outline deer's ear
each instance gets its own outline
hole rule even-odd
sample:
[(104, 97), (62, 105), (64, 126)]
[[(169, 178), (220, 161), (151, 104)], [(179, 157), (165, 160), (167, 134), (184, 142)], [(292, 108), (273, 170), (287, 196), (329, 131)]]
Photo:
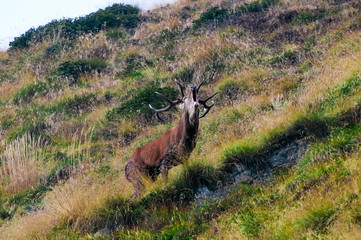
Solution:
[(179, 109), (183, 110), (184, 108), (184, 103), (181, 103), (177, 105)]

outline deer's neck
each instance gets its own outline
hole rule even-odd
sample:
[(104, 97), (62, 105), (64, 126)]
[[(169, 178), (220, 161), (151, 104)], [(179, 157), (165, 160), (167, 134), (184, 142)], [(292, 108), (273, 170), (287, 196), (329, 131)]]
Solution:
[(196, 120), (194, 121), (190, 121), (189, 115), (185, 112), (186, 113), (183, 113), (179, 123), (178, 126), (178, 131), (180, 143), (181, 146), (185, 148), (186, 152), (190, 153), (194, 148), (196, 144), (196, 140), (198, 131), (199, 124), (198, 115)]

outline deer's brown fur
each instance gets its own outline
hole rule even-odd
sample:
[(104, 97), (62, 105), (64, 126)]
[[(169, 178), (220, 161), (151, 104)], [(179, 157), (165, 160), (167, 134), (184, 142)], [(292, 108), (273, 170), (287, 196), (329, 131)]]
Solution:
[(198, 99), (198, 91), (201, 84), (197, 87), (191, 87), (188, 96), (184, 97), (183, 90), (180, 84), (179, 84), (183, 98), (176, 101), (171, 101), (160, 94), (164, 98), (172, 105), (159, 110), (154, 109), (150, 106), (154, 110), (158, 113), (169, 110), (174, 105), (181, 103), (183, 103), (183, 111), (182, 116), (178, 124), (164, 133), (164, 134), (142, 147), (137, 148), (125, 167), (125, 174), (127, 179), (133, 184), (135, 191), (131, 198), (137, 198), (144, 188), (142, 181), (141, 175), (149, 175), (154, 182), (160, 173), (165, 181), (167, 181), (168, 175), (168, 171), (170, 168), (179, 164), (184, 160), (188, 158), (196, 145), (196, 141), (199, 123), (199, 103), (203, 104), (207, 111), (201, 117), (205, 116), (214, 103), (208, 107), (205, 102), (215, 95), (215, 94), (205, 100)]

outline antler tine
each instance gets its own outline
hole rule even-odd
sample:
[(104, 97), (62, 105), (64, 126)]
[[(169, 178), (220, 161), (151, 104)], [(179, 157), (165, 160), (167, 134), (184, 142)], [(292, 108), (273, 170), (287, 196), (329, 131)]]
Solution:
[(184, 95), (183, 86), (176, 80), (175, 81), (179, 87), (182, 97), (183, 99)]
[[(158, 92), (155, 92), (156, 94), (160, 96), (170, 104), (166, 107), (160, 109), (156, 109), (149, 104), (150, 109), (154, 111), (155, 112), (157, 117), (162, 121), (164, 121), (159, 115), (159, 113), (167, 111), (172, 107), (177, 104), (182, 102), (182, 99), (180, 99), (173, 101), (168, 98), (162, 94)], [(183, 90), (181, 89), (182, 94), (183, 94)]]
[(206, 115), (209, 111), (214, 105), (214, 104), (213, 100), (210, 106), (208, 106), (205, 104), (204, 103), (204, 108), (206, 109), (205, 112), (198, 118), (203, 118), (205, 115), (206, 117)]
[(199, 102), (204, 105), (205, 105), (206, 102), (212, 98), (217, 94), (220, 93), (218, 91), (214, 93), (210, 96), (204, 100), (201, 100), (200, 98)]
[(199, 84), (197, 88), (197, 93), (202, 85), (203, 85), (204, 81), (203, 79), (200, 84)]
[(168, 106), (160, 109), (156, 109), (149, 104), (150, 109), (154, 111), (159, 119), (162, 121), (164, 120), (159, 116), (159, 113), (167, 111), (173, 106), (183, 102), (184, 93), (182, 85), (176, 80), (175, 80), (177, 84), (179, 87), (180, 91), (182, 95), (182, 98), (178, 99), (174, 101), (171, 100), (162, 94), (158, 92), (154, 92), (168, 102), (169, 104)]
[(164, 119), (161, 118), (158, 112), (156, 115), (159, 120), (163, 122), (164, 122)]
[(205, 110), (205, 112), (198, 118), (203, 118), (209, 111), (214, 105), (214, 103), (212, 100), (211, 105), (207, 105), (207, 101), (214, 97), (215, 95), (219, 93), (220, 92), (216, 92), (214, 93), (210, 96), (204, 100), (199, 99), (199, 103), (200, 103), (204, 106)]
[(166, 97), (162, 94), (158, 92), (155, 92), (156, 94), (160, 96), (165, 100), (171, 104), (173, 104), (173, 100), (172, 102), (169, 98)]
[(162, 112), (167, 111), (174, 105), (176, 104), (171, 104), (166, 107), (159, 109), (155, 109), (155, 108), (150, 105), (152, 104), (149, 104), (150, 109), (157, 113), (157, 114)]
[(156, 111), (156, 116), (157, 116), (159, 120), (164, 121), (159, 115), (159, 113), (167, 111), (172, 107), (177, 104), (181, 102), (180, 100), (176, 100), (178, 101), (171, 102), (170, 105), (169, 105), (166, 107), (160, 109), (156, 109), (149, 104), (150, 109), (154, 111), (155, 113)]

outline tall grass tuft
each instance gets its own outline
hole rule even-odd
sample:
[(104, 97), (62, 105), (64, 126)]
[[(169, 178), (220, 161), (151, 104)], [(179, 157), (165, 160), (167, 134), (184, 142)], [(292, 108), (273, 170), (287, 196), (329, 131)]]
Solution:
[(41, 176), (44, 172), (43, 165), (44, 156), (39, 149), (41, 144), (41, 138), (37, 139), (28, 134), (20, 137), (9, 143), (2, 141), (1, 143), (4, 147), (3, 151), (0, 155), (0, 181), (5, 192), (12, 193), (18, 193), (25, 189), (33, 187), (39, 184)]

